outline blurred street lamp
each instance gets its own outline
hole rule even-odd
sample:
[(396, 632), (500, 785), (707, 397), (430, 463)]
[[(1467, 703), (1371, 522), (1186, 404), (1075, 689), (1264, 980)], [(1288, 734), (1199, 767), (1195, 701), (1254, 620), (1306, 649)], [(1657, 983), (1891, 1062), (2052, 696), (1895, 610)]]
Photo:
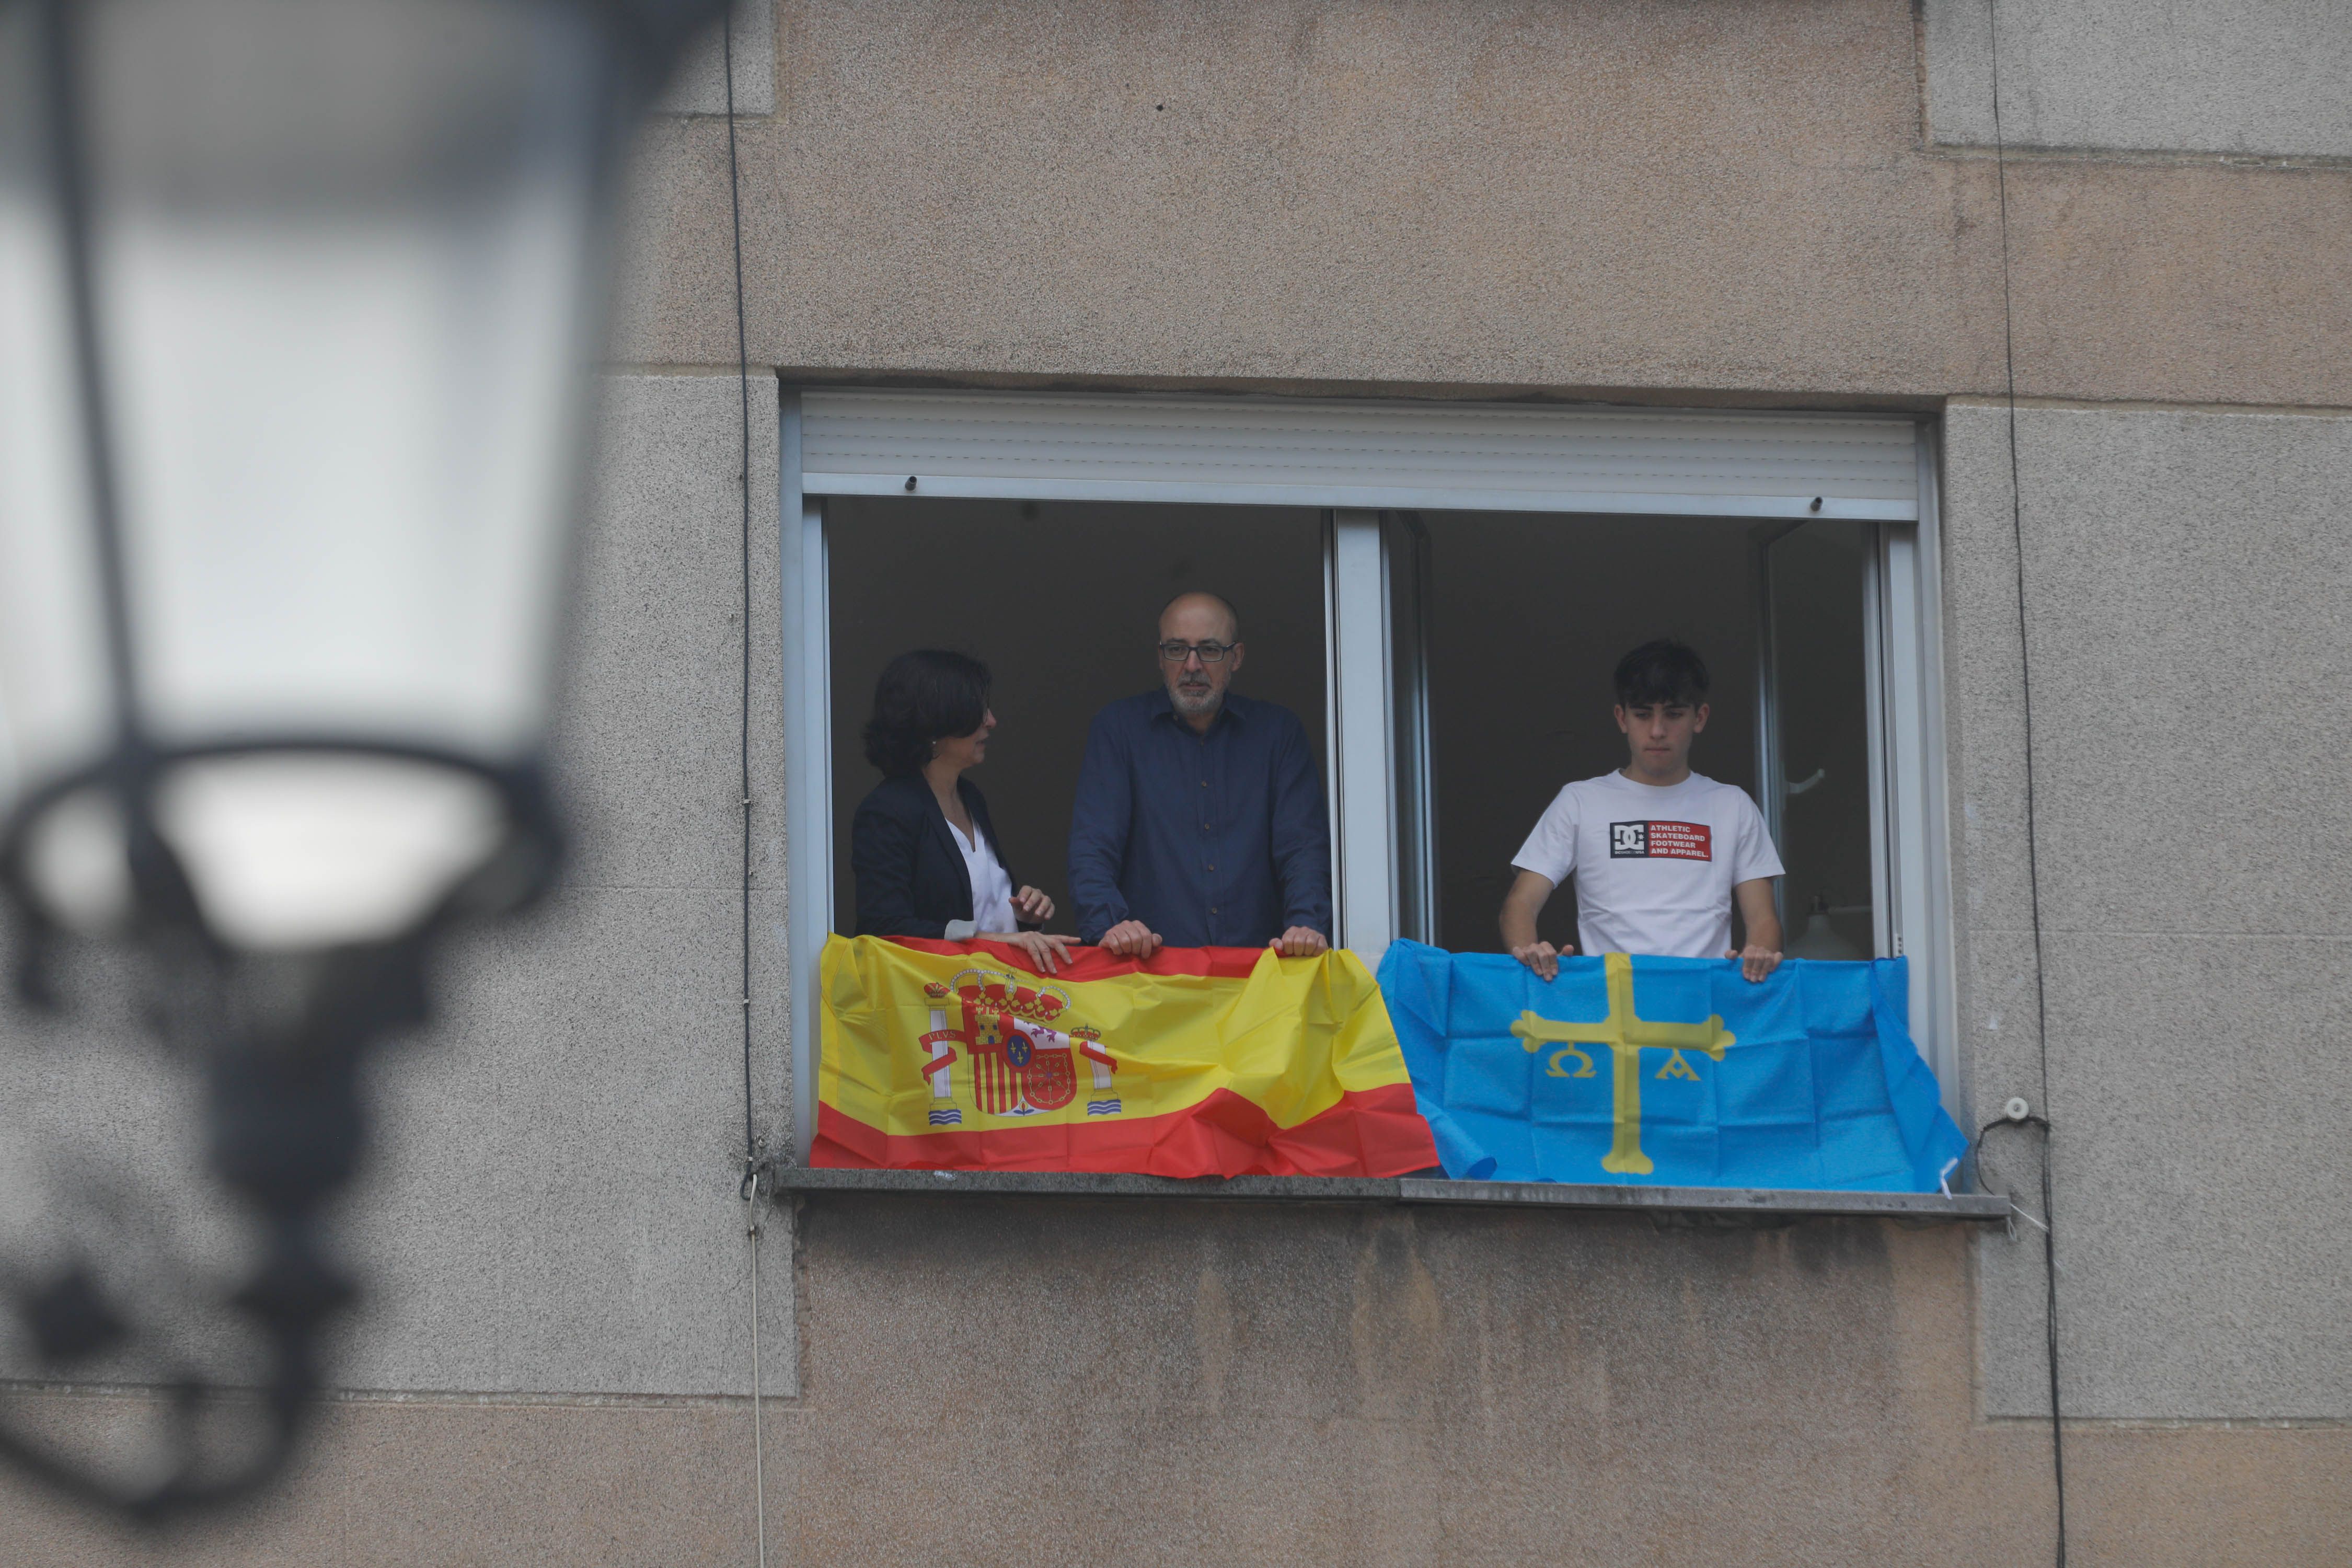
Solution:
[[(211, 1172), (257, 1223), (256, 1263), (226, 1308), (265, 1347), (258, 1394), (183, 1377), (149, 1470), (130, 1481), (0, 1417), (0, 1454), (85, 1499), (150, 1520), (243, 1495), (283, 1468), (319, 1381), (319, 1334), (353, 1293), (322, 1243), (320, 1208), (353, 1172), (364, 1141), (360, 1071), (372, 1044), (423, 1017), (427, 957), (442, 932), (519, 909), (548, 886), (560, 848), (541, 776), (594, 361), (602, 346), (607, 228), (626, 136), (687, 39), (722, 13), (721, 0), (0, 0), (0, 872), (26, 998), (55, 1005), (55, 959), (68, 947), (114, 946), (144, 966), (167, 1049), (199, 1064)], [(20, 1342), (57, 1378), (136, 1344), (145, 1327), (71, 1251), (0, 1262)]]

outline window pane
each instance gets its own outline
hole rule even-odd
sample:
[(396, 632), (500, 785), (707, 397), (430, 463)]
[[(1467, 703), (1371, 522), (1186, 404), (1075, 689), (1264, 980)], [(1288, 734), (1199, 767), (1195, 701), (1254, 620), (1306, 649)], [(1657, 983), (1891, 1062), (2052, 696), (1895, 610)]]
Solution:
[(1771, 616), (1773, 712), (1780, 772), (1778, 837), (1784, 865), (1783, 910), (1792, 952), (1811, 958), (1871, 957), (1874, 942), (1863, 585), (1873, 531), (1869, 524), (1822, 520), (1806, 524), (1771, 542), (1767, 551)]
[(1245, 658), (1232, 689), (1287, 706), (1301, 719), (1319, 761), (1325, 748), (1324, 586), (1321, 513), (1294, 509), (839, 497), (827, 502), (832, 634), (835, 930), (854, 931), (856, 912), (847, 831), (854, 810), (880, 777), (865, 760), (861, 737), (880, 669), (894, 655), (916, 647), (952, 647), (991, 666), (998, 728), (972, 780), (985, 794), (1011, 871), (1048, 892), (1061, 909), (1050, 930), (1073, 930), (1066, 871), (1069, 820), (1087, 723), (1101, 706), (1159, 684), (1156, 613), (1174, 594), (1200, 587), (1226, 596), (1242, 614)]
[(1393, 816), (1396, 826), (1397, 936), (1435, 944), (1437, 900), (1433, 837), (1436, 816), (1428, 724), (1429, 697), (1426, 666), (1429, 535), (1417, 512), (1397, 512), (1383, 517), (1383, 539), (1389, 589), (1390, 648), (1391, 660)]
[[(1429, 534), (1430, 717), (1438, 859), (1438, 942), (1454, 951), (1500, 951), (1496, 915), (1514, 874), (1509, 861), (1562, 784), (1624, 766), (1629, 752), (1612, 716), (1613, 667), (1625, 651), (1654, 637), (1675, 637), (1696, 647), (1711, 672), (1711, 716), (1691, 755), (1696, 771), (1755, 794), (1756, 602), (1748, 526), (1732, 521), (1543, 514), (1423, 513)], [(1568, 888), (1556, 892), (1538, 922), (1543, 939), (1563, 944), (1576, 942), (1575, 896)]]

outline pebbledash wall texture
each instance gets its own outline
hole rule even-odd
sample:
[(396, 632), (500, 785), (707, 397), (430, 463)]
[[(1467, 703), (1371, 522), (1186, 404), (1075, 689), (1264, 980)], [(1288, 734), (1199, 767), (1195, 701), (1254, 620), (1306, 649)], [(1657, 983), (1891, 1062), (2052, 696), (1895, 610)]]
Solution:
[[(1945, 715), (1966, 1098), (1979, 1118), (2050, 1071), (2072, 1560), (2079, 1564), (2339, 1564), (2352, 1533), (2352, 7), (2308, 0), (742, 0), (734, 34), (753, 423), (753, 617), (740, 616), (738, 389), (726, 129), (715, 48), (641, 138), (563, 754), (583, 853), (544, 917), (453, 966), (441, 1035), (399, 1059), (383, 1089), (390, 1128), (352, 1234), (382, 1284), (293, 1493), (198, 1539), (192, 1559), (220, 1563), (748, 1563), (755, 1548), (751, 1249), (736, 1190), (740, 1136), (738, 722), (752, 721), (757, 1118), (781, 1145), (790, 1116), (776, 508), (779, 388), (842, 382), (1896, 409), (1940, 416)], [(771, 1208), (760, 1246), (767, 1550), (781, 1563), (1940, 1563), (2045, 1561), (2053, 1533), (2040, 1245), (1986, 1230), (1853, 1220), (1710, 1230), (1608, 1215), (1154, 1201), (866, 1197)], [(141, 1563), (152, 1549), (0, 1491), (0, 1559), (28, 1563)], [(134, 1389), (44, 1395), (58, 1423), (101, 1423)], [(2020, 1141), (2002, 1173), (2030, 1193), (2039, 1172)]]

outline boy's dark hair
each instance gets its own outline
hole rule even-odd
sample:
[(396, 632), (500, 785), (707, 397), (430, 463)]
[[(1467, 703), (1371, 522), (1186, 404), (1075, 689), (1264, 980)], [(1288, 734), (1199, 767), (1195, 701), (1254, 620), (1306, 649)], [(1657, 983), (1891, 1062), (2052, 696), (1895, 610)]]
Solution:
[(1708, 671), (1699, 655), (1688, 646), (1672, 639), (1662, 638), (1643, 644), (1623, 656), (1613, 673), (1617, 704), (1629, 708), (1652, 705), (1680, 705), (1696, 707), (1706, 700), (1709, 688)]
[(887, 777), (918, 773), (929, 759), (934, 740), (969, 735), (981, 727), (988, 704), (992, 676), (986, 666), (974, 658), (948, 650), (919, 649), (895, 657), (877, 680), (871, 714), (863, 732), (866, 758)]

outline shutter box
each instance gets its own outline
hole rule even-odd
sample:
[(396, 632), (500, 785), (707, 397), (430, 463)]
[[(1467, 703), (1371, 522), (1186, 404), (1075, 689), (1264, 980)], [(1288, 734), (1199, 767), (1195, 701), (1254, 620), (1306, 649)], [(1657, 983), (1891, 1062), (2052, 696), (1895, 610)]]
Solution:
[(1200, 396), (804, 389), (801, 395), (803, 491), (812, 494), (1160, 501), (1382, 509), (1473, 510), (1906, 521), (1918, 518), (1917, 425), (1901, 416)]

